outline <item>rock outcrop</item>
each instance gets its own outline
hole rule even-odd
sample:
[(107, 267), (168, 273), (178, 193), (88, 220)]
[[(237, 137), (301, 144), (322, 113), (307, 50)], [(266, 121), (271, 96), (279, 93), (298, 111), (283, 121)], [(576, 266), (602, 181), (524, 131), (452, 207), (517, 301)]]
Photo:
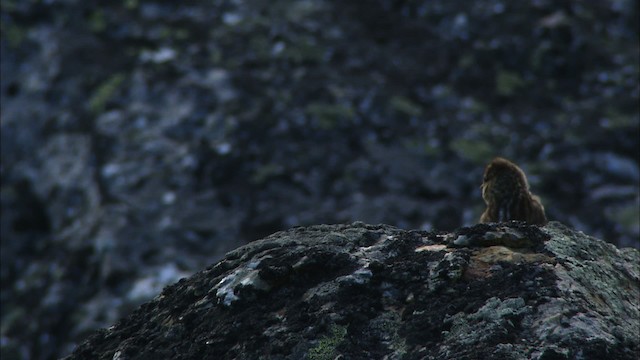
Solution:
[(548, 217), (621, 247), (640, 247), (640, 99), (639, 1), (381, 0), (238, 0), (202, 1), (139, 0), (94, 2), (79, 0), (2, 0), (0, 7), (0, 306), (0, 359), (49, 360), (65, 357), (95, 330), (115, 323), (167, 286), (221, 259), (226, 252), (280, 230), (320, 223), (378, 222), (408, 229), (451, 230), (476, 222), (484, 208), (479, 187), (483, 168), (494, 155), (508, 157), (525, 170), (535, 193), (543, 199)]
[(167, 288), (156, 298), (110, 328), (98, 331), (76, 349), (67, 359), (384, 359), (636, 359), (640, 350), (640, 267), (640, 251), (633, 249), (621, 249), (555, 222), (541, 228), (515, 222), (499, 224), (482, 224), (448, 233), (407, 231), (385, 225), (350, 224), (303, 227), (277, 233), (228, 253), (220, 262)]

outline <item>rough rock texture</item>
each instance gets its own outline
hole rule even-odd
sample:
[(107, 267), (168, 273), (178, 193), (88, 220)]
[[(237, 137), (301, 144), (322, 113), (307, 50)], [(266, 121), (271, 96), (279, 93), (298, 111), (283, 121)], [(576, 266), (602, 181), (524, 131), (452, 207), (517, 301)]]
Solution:
[(525, 169), (535, 193), (541, 196), (549, 217), (621, 247), (640, 247), (640, 94), (639, 8), (637, 0), (572, 1), (440, 0), (135, 0), (113, 1), (57, 0), (0, 0), (0, 304), (0, 358), (48, 360), (68, 355), (90, 332), (113, 323), (159, 293), (163, 287), (206, 267), (236, 247), (292, 226), (360, 221), (414, 229), (450, 231), (476, 222), (484, 208), (479, 189), (483, 168), (494, 155), (510, 158)]
[(448, 233), (406, 231), (385, 225), (350, 224), (303, 227), (277, 233), (228, 253), (220, 262), (165, 289), (162, 294), (110, 328), (98, 331), (67, 359), (214, 359), (595, 359), (637, 359), (640, 349), (640, 253), (634, 249), (620, 249), (553, 221), (543, 228), (512, 222), (507, 224), (482, 224)]

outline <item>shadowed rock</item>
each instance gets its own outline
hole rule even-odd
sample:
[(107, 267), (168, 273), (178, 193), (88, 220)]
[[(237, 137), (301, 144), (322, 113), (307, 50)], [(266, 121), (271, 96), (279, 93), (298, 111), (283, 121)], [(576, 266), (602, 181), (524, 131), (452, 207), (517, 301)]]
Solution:
[(482, 224), (448, 233), (407, 231), (384, 225), (325, 225), (296, 228), (275, 234), (232, 251), (220, 262), (167, 288), (156, 298), (110, 328), (96, 332), (67, 359), (142, 359), (161, 358), (184, 359), (334, 359), (341, 356), (346, 359), (635, 359), (638, 354), (640, 254), (636, 249), (620, 249), (555, 222), (541, 228), (516, 222)]

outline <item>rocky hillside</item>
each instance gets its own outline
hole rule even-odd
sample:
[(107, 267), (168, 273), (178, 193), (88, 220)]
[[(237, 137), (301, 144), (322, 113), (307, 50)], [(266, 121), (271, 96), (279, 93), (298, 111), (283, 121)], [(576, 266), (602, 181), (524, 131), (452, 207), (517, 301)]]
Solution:
[(111, 324), (160, 292), (162, 288), (211, 264), (236, 247), (292, 226), (360, 221), (389, 224), (400, 228), (449, 231), (476, 222), (483, 208), (479, 189), (484, 165), (496, 154), (514, 160), (528, 173), (534, 192), (541, 196), (550, 217), (621, 247), (640, 247), (640, 169), (638, 1), (628, 0), (581, 1), (419, 0), (279, 0), (157, 1), (2, 0), (0, 11), (0, 207), (1, 357), (49, 360), (66, 355), (93, 330)]
[(406, 231), (384, 225), (373, 226), (364, 224), (302, 227), (278, 233), (229, 253), (218, 263), (165, 289), (162, 294), (110, 328), (97, 331), (66, 360), (95, 359), (409, 359), (636, 359), (640, 352), (640, 251), (633, 249), (619, 250), (609, 244), (553, 222), (543, 228), (515, 223), (479, 225), (449, 233)]

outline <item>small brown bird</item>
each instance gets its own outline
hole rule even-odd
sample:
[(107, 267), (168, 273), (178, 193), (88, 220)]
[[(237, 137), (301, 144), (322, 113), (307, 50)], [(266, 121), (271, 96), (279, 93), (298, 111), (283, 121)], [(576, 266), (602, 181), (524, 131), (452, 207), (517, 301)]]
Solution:
[(547, 220), (544, 209), (539, 197), (533, 194), (529, 190), (529, 186), (525, 174), (517, 165), (503, 158), (498, 157), (492, 160), (485, 169), (484, 173), (483, 182), (481, 186), (482, 192), (482, 196), (487, 206), (486, 210), (481, 216), (480, 223), (493, 222), (502, 222), (512, 220), (517, 220), (524, 221), (531, 224), (542, 225), (546, 224)]

